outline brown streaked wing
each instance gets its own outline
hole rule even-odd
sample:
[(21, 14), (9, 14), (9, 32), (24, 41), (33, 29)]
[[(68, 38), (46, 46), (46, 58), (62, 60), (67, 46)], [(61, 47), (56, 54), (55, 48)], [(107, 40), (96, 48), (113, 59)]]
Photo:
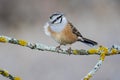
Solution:
[(73, 24), (69, 22), (70, 25), (74, 34), (80, 37), (82, 37), (81, 33), (72, 25)]

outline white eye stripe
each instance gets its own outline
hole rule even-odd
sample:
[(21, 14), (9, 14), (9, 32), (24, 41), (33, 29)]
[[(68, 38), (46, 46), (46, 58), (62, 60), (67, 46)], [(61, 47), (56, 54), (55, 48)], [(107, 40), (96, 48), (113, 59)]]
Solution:
[(61, 19), (60, 20), (59, 24), (60, 23), (62, 22), (62, 15), (59, 16), (54, 20), (50, 23), (54, 24), (57, 20)]

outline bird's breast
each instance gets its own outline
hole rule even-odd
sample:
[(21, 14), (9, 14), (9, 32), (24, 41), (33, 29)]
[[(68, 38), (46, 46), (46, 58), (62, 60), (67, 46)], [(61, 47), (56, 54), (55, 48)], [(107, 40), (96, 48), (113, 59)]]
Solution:
[(51, 29), (51, 27), (48, 28), (49, 32), (50, 32), (52, 37), (59, 43), (64, 45), (69, 44), (71, 44), (75, 42), (76, 40), (77, 42), (78, 37), (73, 33), (70, 25), (68, 24), (67, 24), (62, 31), (58, 32), (56, 32)]

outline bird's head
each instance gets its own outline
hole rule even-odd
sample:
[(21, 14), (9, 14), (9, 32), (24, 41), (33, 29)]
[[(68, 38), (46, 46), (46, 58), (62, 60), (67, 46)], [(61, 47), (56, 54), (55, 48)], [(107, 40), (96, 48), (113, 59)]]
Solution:
[(48, 23), (51, 29), (56, 32), (59, 32), (63, 30), (68, 22), (66, 18), (63, 13), (59, 12), (56, 12), (52, 14), (49, 18), (49, 19)]
[(59, 12), (56, 12), (52, 14), (49, 18), (49, 22), (52, 24), (59, 24), (63, 22), (64, 20), (65, 19), (66, 19), (63, 13)]

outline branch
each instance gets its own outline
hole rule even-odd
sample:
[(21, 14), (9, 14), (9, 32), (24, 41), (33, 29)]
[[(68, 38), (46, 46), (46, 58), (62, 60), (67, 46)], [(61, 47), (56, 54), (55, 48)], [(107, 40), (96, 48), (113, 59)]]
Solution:
[[(49, 51), (58, 53), (58, 52), (62, 54), (67, 54), (71, 55), (69, 54), (78, 55), (94, 55), (92, 54), (96, 55), (100, 55), (100, 57), (97, 63), (91, 71), (82, 79), (80, 80), (89, 80), (100, 68), (105, 58), (105, 56), (110, 56), (118, 54), (120, 54), (120, 46), (114, 45), (110, 48), (104, 47), (105, 46), (100, 46), (96, 49), (94, 48), (87, 50), (82, 49), (78, 50), (71, 50), (71, 52), (67, 52), (69, 51), (66, 49), (64, 49), (56, 50), (56, 47), (49, 46), (39, 43), (31, 43), (24, 40), (17, 40), (17, 39), (5, 36), (0, 36), (0, 42), (5, 43), (17, 44), (18, 45), (30, 48), (30, 49), (34, 49), (42, 51)], [(14, 80), (16, 79), (12, 79), (10, 80)]]
[(10, 79), (11, 80), (22, 80), (18, 77), (15, 77), (11, 75), (8, 71), (1, 69), (0, 70), (0, 74), (5, 77)]

